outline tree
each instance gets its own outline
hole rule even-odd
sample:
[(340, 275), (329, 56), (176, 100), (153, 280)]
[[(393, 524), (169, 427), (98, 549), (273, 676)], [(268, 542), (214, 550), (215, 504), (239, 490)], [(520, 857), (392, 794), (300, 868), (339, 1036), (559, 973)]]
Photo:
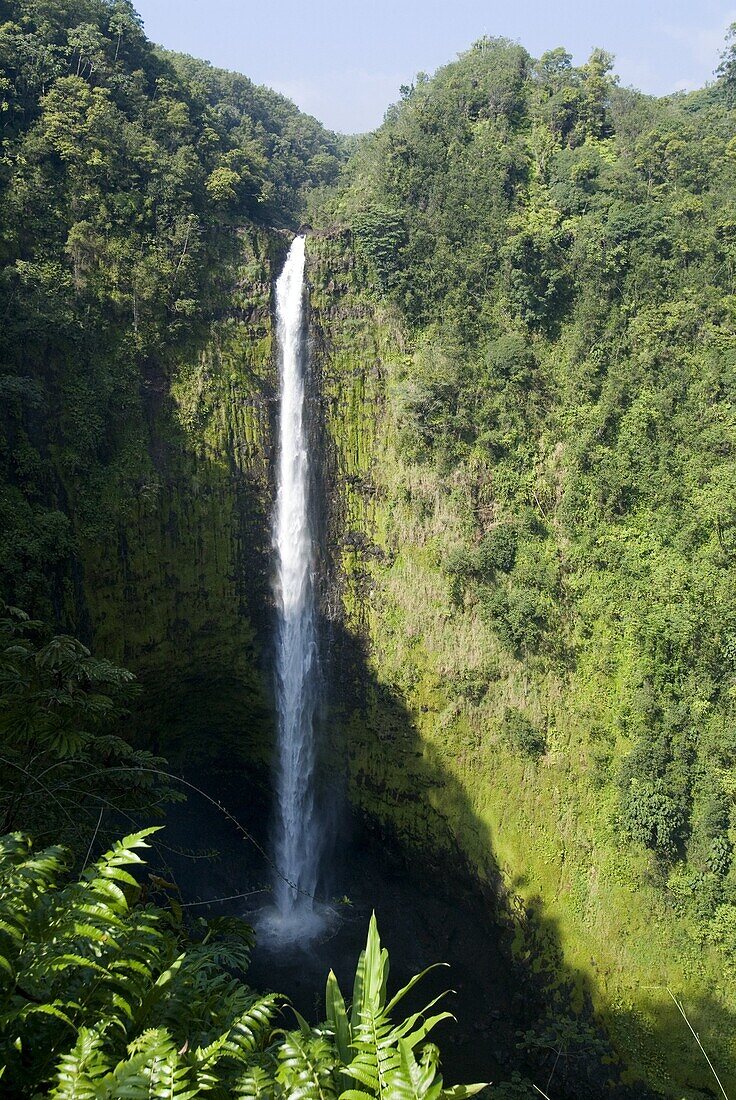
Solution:
[(0, 623), (0, 756), (4, 777), (0, 806), (3, 832), (20, 827), (73, 844), (77, 851), (85, 850), (93, 834), (109, 832), (102, 820), (142, 812), (160, 814), (165, 804), (179, 797), (162, 780), (163, 761), (144, 750), (134, 750), (117, 732), (134, 692), (133, 674), (104, 659), (95, 658), (78, 640), (65, 635), (49, 636), (43, 625), (14, 608), (5, 608)]
[(725, 37), (725, 47), (720, 56), (720, 61), (715, 74), (721, 79), (728, 94), (732, 96), (736, 87), (736, 22), (730, 24)]

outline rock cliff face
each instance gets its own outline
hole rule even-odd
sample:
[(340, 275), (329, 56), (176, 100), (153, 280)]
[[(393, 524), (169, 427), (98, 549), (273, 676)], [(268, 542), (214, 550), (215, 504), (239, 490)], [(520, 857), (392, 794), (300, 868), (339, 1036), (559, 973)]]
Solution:
[[(476, 608), (453, 606), (443, 565), (452, 542), (461, 542), (466, 517), (491, 504), (478, 498), (473, 476), (446, 479), (404, 458), (392, 409), (392, 394), (407, 349), (399, 318), (361, 292), (362, 275), (348, 235), (337, 232), (311, 238), (309, 272), (315, 360), (319, 371), (326, 441), (324, 465), (332, 562), (322, 604), (332, 632), (331, 751), (345, 760), (351, 803), (385, 831), (438, 867), (462, 860), (495, 891), (502, 883), (506, 909), (516, 925), (516, 950), (535, 970), (553, 974), (593, 1002), (625, 1064), (667, 1096), (702, 1096), (710, 1083), (697, 1049), (683, 1048), (683, 1023), (667, 991), (680, 995), (726, 1076), (734, 1061), (728, 990), (718, 952), (694, 942), (671, 908), (649, 885), (646, 862), (618, 844), (614, 806), (602, 801), (586, 772), (585, 731), (617, 685), (590, 677), (585, 660), (573, 675), (540, 669), (503, 653)], [(537, 759), (512, 751), (502, 729), (506, 712), (521, 707), (547, 735), (547, 751)]]
[[(398, 316), (363, 293), (363, 276), (346, 233), (311, 235), (308, 245), (315, 445), (321, 461), (321, 621), (326, 643), (327, 703), (324, 721), (329, 782), (344, 774), (350, 801), (357, 811), (438, 870), (461, 861), (496, 893), (501, 882), (520, 960), (591, 997), (624, 1061), (669, 1096), (700, 1096), (707, 1082), (696, 1054), (682, 1053), (683, 1027), (666, 987), (681, 995), (721, 1068), (733, 1063), (727, 994), (716, 954), (691, 941), (647, 884), (645, 864), (619, 850), (613, 830), (606, 846), (595, 840), (590, 815), (613, 815), (611, 806), (594, 804), (580, 747), (591, 696), (580, 680), (537, 669), (504, 655), (475, 609), (453, 607), (442, 562), (470, 512), (487, 505), (474, 495), (474, 479), (445, 480), (404, 457), (392, 412), (392, 391), (408, 350)], [(208, 769), (236, 761), (256, 775), (270, 758), (273, 723), (270, 693), (270, 534), (276, 377), (272, 332), (272, 284), (289, 242), (281, 234), (247, 230), (233, 277), (233, 294), (203, 338), (145, 373), (142, 402), (149, 471), (134, 498), (121, 505), (116, 534), (82, 542), (83, 592), (97, 650), (134, 668), (145, 686), (145, 736), (173, 758)], [(500, 728), (506, 708), (522, 706), (547, 731), (548, 752), (536, 761), (509, 750)], [(603, 706), (611, 685), (601, 686), (595, 705)]]
[(173, 757), (266, 760), (272, 726), (266, 650), (270, 640), (270, 525), (273, 423), (277, 384), (272, 347), (272, 286), (289, 240), (280, 234), (251, 229), (241, 232), (239, 258), (232, 272), (232, 295), (203, 338), (179, 349), (171, 359), (147, 369), (142, 385), (143, 430), (149, 469), (133, 498), (121, 503), (117, 529), (98, 542), (82, 541), (84, 595), (96, 649), (134, 669), (145, 687), (145, 725), (141, 736), (152, 737)]

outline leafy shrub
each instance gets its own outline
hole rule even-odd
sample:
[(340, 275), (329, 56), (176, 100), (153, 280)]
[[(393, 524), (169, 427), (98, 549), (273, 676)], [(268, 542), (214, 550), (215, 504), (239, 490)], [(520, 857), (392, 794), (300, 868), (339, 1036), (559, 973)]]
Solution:
[(516, 333), (508, 333), (490, 342), (486, 350), (486, 362), (491, 381), (502, 379), (524, 387), (531, 385), (535, 364), (532, 348), (524, 337)]
[(662, 778), (651, 779), (632, 777), (622, 793), (620, 814), (622, 823), (632, 839), (638, 841), (665, 858), (671, 859), (677, 854), (683, 842), (688, 820), (686, 809), (682, 802)]
[(707, 858), (707, 865), (709, 870), (714, 874), (720, 878), (724, 878), (730, 869), (733, 856), (733, 846), (729, 839), (726, 835), (719, 835), (712, 840), (710, 851)]
[(458, 671), (454, 680), (453, 689), (455, 695), (473, 705), (478, 705), (487, 694), (489, 685), (500, 678), (500, 667), (496, 660), (489, 658), (484, 661), (482, 665)]
[(400, 213), (382, 206), (369, 206), (355, 216), (353, 224), (353, 233), (358, 250), (366, 256), (373, 275), (379, 287), (383, 290), (390, 289), (393, 284), (391, 276), (396, 267), (396, 258), (406, 241), (406, 229)]
[(607, 1043), (602, 1032), (583, 1018), (566, 1015), (563, 1011), (549, 1012), (546, 1019), (524, 1034), (521, 1046), (531, 1054), (541, 1067), (549, 1068), (551, 1081), (554, 1074), (556, 1094), (579, 1096), (602, 1096), (607, 1089), (606, 1072), (601, 1073), (601, 1066), (606, 1061)]
[(730, 814), (729, 800), (716, 775), (710, 774), (705, 777), (704, 781), (696, 791), (691, 817), (691, 826), (692, 832), (688, 845), (688, 861), (702, 872), (709, 872), (721, 879), (725, 877), (730, 869), (733, 847), (729, 838)]
[(450, 599), (453, 606), (460, 606), (466, 591), (471, 582), (491, 583), (497, 572), (507, 573), (512, 570), (515, 562), (518, 536), (514, 527), (509, 524), (499, 524), (488, 533), (477, 547), (456, 547), (448, 554), (444, 564), (444, 570), (450, 581)]
[(448, 554), (444, 564), (444, 569), (449, 581), (449, 594), (450, 602), (453, 607), (461, 607), (469, 580), (474, 576), (474, 567), (472, 553), (465, 547), (459, 547), (454, 549)]
[(523, 232), (510, 237), (504, 251), (504, 257), (508, 266), (508, 292), (511, 305), (522, 321), (533, 329), (539, 329), (551, 333), (560, 321), (572, 295), (572, 284), (564, 263), (563, 237), (559, 234), (540, 235)]
[(543, 733), (518, 709), (509, 707), (505, 709), (500, 729), (501, 735), (513, 750), (528, 758), (536, 758), (544, 754), (547, 748), (546, 739)]
[(429, 337), (423, 341), (414, 353), (410, 371), (393, 384), (393, 402), (400, 429), (402, 442), (414, 459), (425, 461), (431, 457), (433, 448), (449, 448), (457, 436), (462, 414), (460, 403), (462, 366), (455, 347)]
[(526, 585), (513, 584), (508, 588), (484, 591), (481, 595), (481, 606), (500, 642), (508, 651), (518, 656), (528, 653), (538, 653), (543, 643), (548, 623), (548, 609), (546, 601), (538, 590)]
[(531, 1080), (515, 1072), (509, 1081), (503, 1082), (493, 1087), (493, 1100), (538, 1100), (539, 1092), (535, 1089)]
[(665, 860), (671, 860), (684, 854), (692, 828), (693, 793), (692, 788), (692, 752), (691, 741), (685, 721), (687, 711), (675, 704), (653, 706), (656, 700), (642, 695), (638, 698), (647, 731), (623, 762), (619, 775), (621, 824), (632, 839), (643, 844)]
[(500, 524), (487, 533), (476, 551), (475, 560), (475, 570), (480, 579), (485, 580), (490, 579), (496, 571), (509, 573), (513, 568), (516, 557), (518, 538), (515, 528), (510, 524)]
[(93, 830), (99, 829), (104, 812), (128, 814), (138, 809), (160, 814), (163, 805), (181, 797), (159, 780), (164, 761), (147, 751), (134, 749), (116, 732), (136, 691), (133, 674), (107, 660), (94, 657), (82, 643), (68, 635), (52, 635), (42, 623), (30, 620), (21, 610), (0, 606), (0, 762), (4, 774), (0, 797), (0, 824), (5, 831), (21, 826), (85, 849)]

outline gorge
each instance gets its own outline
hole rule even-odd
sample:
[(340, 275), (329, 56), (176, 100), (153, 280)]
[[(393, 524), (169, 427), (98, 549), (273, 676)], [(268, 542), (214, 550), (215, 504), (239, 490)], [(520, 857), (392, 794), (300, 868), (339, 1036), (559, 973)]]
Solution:
[[(561, 48), (534, 60), (519, 44), (487, 37), (437, 74), (407, 87), (377, 133), (346, 143), (271, 91), (148, 44), (132, 7), (91, 0), (42, 5), (2, 2), (3, 117), (0, 516), (0, 595), (46, 626), (3, 626), (3, 814), (8, 828), (72, 846), (79, 864), (107, 838), (151, 821), (163, 790), (144, 784), (145, 767), (183, 776), (240, 821), (253, 845), (196, 792), (171, 807), (151, 858), (160, 884), (174, 865), (184, 914), (223, 917), (270, 907), (294, 923), (290, 963), (256, 945), (252, 973), (259, 986), (292, 994), (298, 1011), (315, 1022), (314, 992), (333, 965), (343, 988), (373, 907), (401, 978), (433, 961), (452, 961), (459, 1026), (438, 1031), (447, 1077), (495, 1081), (490, 1096), (707, 1097), (718, 1089), (672, 998), (681, 1002), (728, 1089), (735, 1088), (734, 649), (734, 248), (733, 63), (705, 90), (657, 99), (618, 87), (603, 50), (578, 67)], [(313, 894), (337, 909), (345, 942), (319, 936), (302, 952), (301, 934)], [(17, 713), (40, 696), (39, 679), (51, 702), (33, 722)], [(321, 869), (317, 815), (332, 810)], [(139, 696), (112, 670), (119, 663), (137, 675)], [(94, 660), (50, 637), (81, 638)], [(110, 788), (86, 778), (108, 770)]]

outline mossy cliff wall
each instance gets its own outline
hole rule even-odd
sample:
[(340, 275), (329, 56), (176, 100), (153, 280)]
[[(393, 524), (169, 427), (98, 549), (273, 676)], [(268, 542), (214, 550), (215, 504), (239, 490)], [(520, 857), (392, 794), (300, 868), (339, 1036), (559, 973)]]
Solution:
[[(440, 477), (431, 467), (404, 460), (389, 400), (402, 359), (409, 352), (397, 317), (366, 295), (347, 233), (310, 237), (308, 270), (316, 358), (319, 365), (328, 440), (325, 476), (330, 488), (331, 539), (339, 567), (325, 607), (342, 628), (336, 646), (332, 708), (334, 749), (346, 758), (351, 801), (361, 811), (426, 854), (464, 855), (480, 877), (494, 884), (500, 871), (517, 923), (517, 950), (541, 970), (551, 969), (591, 997), (633, 1079), (643, 1076), (665, 1096), (709, 1096), (714, 1082), (668, 992), (680, 997), (727, 1086), (736, 1082), (733, 1018), (736, 1002), (729, 962), (675, 911), (651, 881), (649, 857), (617, 836), (615, 802), (594, 783), (589, 752), (596, 722), (619, 690), (614, 676), (603, 675), (594, 654), (583, 658), (572, 672), (540, 670), (503, 652), (476, 608), (453, 606), (443, 565), (451, 548), (461, 542), (469, 517), (477, 508), (470, 476)], [(502, 717), (509, 706), (519, 708), (546, 732), (547, 752), (536, 761), (515, 753), (502, 736)]]
[(174, 759), (184, 755), (188, 763), (210, 755), (214, 760), (268, 758), (271, 717), (267, 668), (270, 591), (269, 569), (272, 425), (277, 386), (272, 345), (272, 286), (288, 245), (288, 236), (248, 228), (238, 233), (239, 247), (231, 272), (231, 293), (201, 338), (177, 349), (166, 361), (146, 364), (142, 384), (142, 438), (146, 463), (133, 495), (119, 503), (118, 524), (108, 527), (99, 540), (81, 539), (85, 597), (96, 650), (134, 669), (145, 686), (144, 737)]

